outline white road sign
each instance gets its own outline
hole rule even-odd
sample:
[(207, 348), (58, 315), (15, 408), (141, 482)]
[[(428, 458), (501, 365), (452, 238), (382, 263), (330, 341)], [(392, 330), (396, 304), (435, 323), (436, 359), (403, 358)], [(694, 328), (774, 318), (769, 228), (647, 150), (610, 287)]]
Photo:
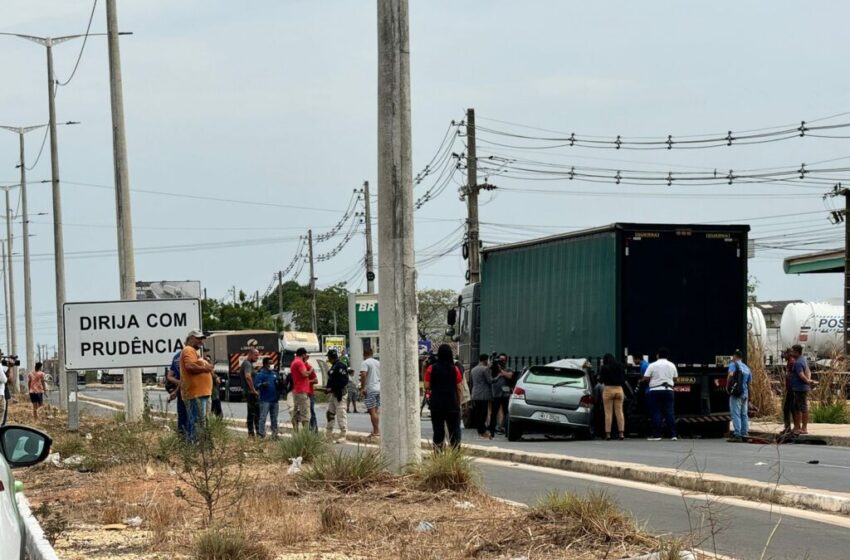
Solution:
[(175, 300), (154, 300), (66, 303), (63, 308), (63, 334), (65, 342), (65, 367), (70, 370), (103, 369), (165, 366), (171, 363), (174, 353), (182, 348), (189, 330), (201, 328), (201, 314), (200, 301), (196, 299)]

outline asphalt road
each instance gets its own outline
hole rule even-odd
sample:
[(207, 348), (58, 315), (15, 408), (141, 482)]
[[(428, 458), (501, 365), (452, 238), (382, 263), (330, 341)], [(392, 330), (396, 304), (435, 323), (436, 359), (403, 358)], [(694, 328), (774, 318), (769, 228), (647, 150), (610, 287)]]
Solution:
[[(577, 441), (561, 439), (525, 438), (519, 442), (508, 442), (504, 436), (498, 436), (493, 440), (481, 440), (473, 430), (464, 430), (463, 440), (473, 444), (528, 451), (561, 454), (577, 457), (629, 462), (652, 466), (713, 473), (775, 483), (779, 474), (781, 483), (842, 492), (850, 491), (850, 448), (806, 445), (782, 445), (731, 444), (721, 439), (685, 439), (678, 441), (649, 442), (642, 439), (628, 439), (624, 441)], [(365, 432), (372, 431), (368, 416), (360, 407), (361, 413), (349, 415), (349, 430)], [(92, 389), (84, 389), (84, 394), (111, 400), (123, 401), (123, 392), (115, 389)], [(240, 402), (222, 402), (225, 415), (234, 418), (245, 418), (245, 404)], [(149, 403), (153, 409), (165, 408), (165, 392), (161, 390), (149, 390)], [(432, 436), (429, 418), (422, 418), (422, 436), (428, 438)], [(325, 426), (324, 405), (316, 405), (320, 428)], [(281, 411), (281, 422), (289, 422), (288, 414)]]
[[(580, 493), (603, 490), (613, 497), (622, 509), (628, 512), (651, 532), (660, 535), (693, 536), (693, 542), (700, 548), (744, 560), (761, 558), (763, 549), (767, 546), (766, 558), (778, 560), (830, 560), (847, 559), (850, 545), (850, 518), (785, 509), (728, 498), (718, 498), (719, 502), (708, 504), (701, 495), (684, 495), (678, 490), (665, 487), (482, 459), (475, 462), (485, 488), (492, 495), (530, 505), (550, 491), (564, 491)], [(562, 450), (570, 452), (577, 446), (589, 451), (609, 445), (617, 445), (615, 449), (626, 453), (613, 457), (634, 460), (638, 458), (627, 450), (632, 446), (650, 446), (649, 442), (625, 442), (621, 444), (607, 444), (603, 442), (571, 442), (553, 441), (509, 444), (503, 439), (500, 444), (524, 448), (528, 445), (538, 445), (553, 453)], [(716, 441), (679, 442), (700, 449), (699, 454), (708, 454), (721, 445)], [(121, 400), (121, 391), (87, 390), (87, 394), (112, 400)], [(231, 416), (244, 418), (244, 405), (224, 403)], [(364, 414), (352, 415), (352, 430), (369, 422)], [(665, 453), (679, 453), (668, 443), (652, 448)], [(95, 412), (102, 410), (83, 403), (84, 407)], [(747, 446), (733, 446), (739, 451)], [(427, 422), (423, 420), (423, 433)]]

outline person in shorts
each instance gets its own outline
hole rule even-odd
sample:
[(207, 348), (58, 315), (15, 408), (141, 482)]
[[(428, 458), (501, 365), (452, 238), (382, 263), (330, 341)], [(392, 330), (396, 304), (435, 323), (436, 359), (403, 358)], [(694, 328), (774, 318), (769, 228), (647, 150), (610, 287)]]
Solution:
[(38, 420), (38, 410), (44, 405), (44, 394), (46, 390), (45, 374), (42, 370), (43, 364), (39, 362), (35, 364), (35, 370), (28, 374), (28, 387), (29, 395), (33, 408), (33, 413), (34, 419)]
[(795, 362), (791, 372), (790, 381), (791, 388), (793, 395), (792, 407), (794, 428), (793, 433), (797, 435), (801, 434), (806, 435), (809, 416), (808, 403), (808, 395), (811, 390), (812, 380), (811, 373), (806, 359), (803, 355), (803, 350), (801, 345), (793, 345), (792, 352)]
[(364, 403), (369, 414), (372, 426), (371, 438), (376, 438), (380, 437), (379, 417), (380, 409), (380, 364), (378, 360), (373, 357), (374, 352), (370, 347), (364, 350), (364, 360), (361, 365), (360, 370), (361, 394), (364, 398)]
[(311, 383), (310, 378), (314, 368), (308, 363), (309, 355), (304, 347), (296, 349), (296, 356), (290, 367), (290, 376), (292, 377), (294, 410), (293, 413), (293, 425), (295, 429), (309, 428), (310, 416), (310, 396)]

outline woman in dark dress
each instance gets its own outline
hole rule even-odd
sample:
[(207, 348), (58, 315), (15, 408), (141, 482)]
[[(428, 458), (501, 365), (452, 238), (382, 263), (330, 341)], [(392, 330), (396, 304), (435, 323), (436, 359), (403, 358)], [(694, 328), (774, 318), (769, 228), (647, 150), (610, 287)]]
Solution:
[(459, 447), (461, 439), (460, 418), (460, 405), (462, 398), (462, 388), (463, 378), (461, 372), (454, 364), (452, 350), (448, 345), (443, 344), (438, 349), (436, 362), (426, 370), (424, 382), (426, 391), (430, 391), (430, 403), (431, 419), (433, 431), (433, 441), (436, 448), (443, 448), (447, 430), (450, 443), (454, 447)]

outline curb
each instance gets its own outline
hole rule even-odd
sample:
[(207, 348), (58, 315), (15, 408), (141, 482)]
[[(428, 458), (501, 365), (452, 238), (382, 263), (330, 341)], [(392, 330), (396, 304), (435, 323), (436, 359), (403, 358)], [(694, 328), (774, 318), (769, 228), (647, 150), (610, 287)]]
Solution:
[(17, 506), (21, 517), (24, 522), (24, 549), (27, 555), (30, 560), (59, 560), (58, 556), (45, 537), (42, 529), (32, 512), (28, 501), (23, 493), (16, 493)]
[[(850, 515), (850, 493), (839, 493), (798, 486), (773, 484), (715, 474), (699, 473), (633, 463), (581, 458), (557, 454), (526, 452), (486, 446), (463, 444), (463, 448), (470, 456), (555, 469), (652, 484), (662, 484), (688, 491), (745, 498), (750, 500), (831, 513)], [(79, 400), (118, 410), (123, 409), (123, 403), (80, 395)], [(348, 432), (347, 439), (349, 443), (374, 444), (367, 433)], [(228, 425), (242, 428), (244, 421), (226, 419)], [(429, 451), (432, 447), (431, 441), (422, 439), (422, 448)], [(291, 428), (281, 426), (280, 433), (291, 433)], [(163, 412), (156, 412), (157, 415), (164, 416)]]

